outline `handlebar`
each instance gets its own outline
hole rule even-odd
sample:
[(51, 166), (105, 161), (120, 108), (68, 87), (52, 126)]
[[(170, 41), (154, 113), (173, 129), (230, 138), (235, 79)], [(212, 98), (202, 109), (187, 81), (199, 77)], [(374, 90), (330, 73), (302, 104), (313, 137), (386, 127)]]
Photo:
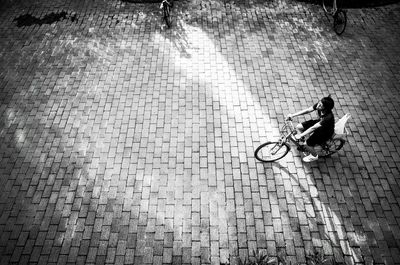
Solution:
[(284, 125), (281, 130), (281, 135), (282, 135), (286, 138), (290, 137), (293, 140), (297, 142), (301, 141), (293, 137), (293, 136), (297, 134), (297, 131), (293, 123), (293, 122), (292, 118), (288, 118), (290, 119), (286, 119), (285, 118)]
[(292, 118), (288, 118), (290, 119), (285, 119), (285, 122), (286, 126), (290, 126), (288, 127), (292, 130), (290, 131), (295, 131), (295, 125), (294, 127)]

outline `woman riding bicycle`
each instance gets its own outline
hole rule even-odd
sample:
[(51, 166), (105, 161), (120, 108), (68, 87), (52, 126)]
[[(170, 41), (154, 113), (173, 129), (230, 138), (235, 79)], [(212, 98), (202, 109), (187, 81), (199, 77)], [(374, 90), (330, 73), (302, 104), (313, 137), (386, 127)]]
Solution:
[(306, 141), (306, 144), (303, 146), (305, 150), (309, 152), (310, 154), (302, 159), (305, 162), (310, 162), (318, 160), (318, 155), (313, 147), (317, 145), (321, 145), (331, 138), (334, 132), (335, 124), (334, 116), (332, 112), (334, 105), (334, 101), (330, 96), (322, 98), (319, 102), (308, 108), (293, 114), (288, 114), (286, 118), (288, 121), (294, 117), (310, 113), (317, 110), (318, 119), (308, 120), (304, 122), (297, 125), (295, 129), (299, 132), (293, 137), (298, 141), (304, 137), (309, 135), (309, 137)]

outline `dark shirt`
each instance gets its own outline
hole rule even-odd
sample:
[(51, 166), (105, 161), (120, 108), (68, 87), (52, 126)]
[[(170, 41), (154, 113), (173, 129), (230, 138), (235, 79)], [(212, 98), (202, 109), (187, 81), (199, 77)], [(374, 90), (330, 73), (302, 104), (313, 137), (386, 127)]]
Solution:
[(320, 124), (321, 124), (321, 127), (317, 129), (319, 131), (325, 135), (327, 135), (331, 136), (334, 132), (335, 122), (333, 113), (330, 111), (326, 113), (322, 113), (322, 111), (316, 109), (317, 105), (316, 103), (313, 107), (314, 110), (317, 110), (318, 115)]

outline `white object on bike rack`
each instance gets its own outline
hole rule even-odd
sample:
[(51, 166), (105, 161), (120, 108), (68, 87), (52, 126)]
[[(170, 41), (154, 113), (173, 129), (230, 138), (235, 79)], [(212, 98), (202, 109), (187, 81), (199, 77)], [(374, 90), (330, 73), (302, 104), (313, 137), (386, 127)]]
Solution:
[(335, 127), (334, 132), (336, 135), (345, 135), (349, 133), (346, 127), (345, 126), (349, 118), (351, 118), (351, 117), (350, 113), (347, 113), (335, 123)]

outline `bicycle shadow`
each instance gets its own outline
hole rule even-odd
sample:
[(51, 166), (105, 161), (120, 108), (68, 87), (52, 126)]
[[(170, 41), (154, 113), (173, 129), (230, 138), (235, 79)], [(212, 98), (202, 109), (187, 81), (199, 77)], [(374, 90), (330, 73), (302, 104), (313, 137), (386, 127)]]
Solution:
[[(319, 180), (315, 178), (312, 171), (306, 169), (303, 176), (298, 177), (290, 170), (277, 162), (274, 162), (269, 166), (264, 165), (264, 168), (272, 170), (274, 180), (278, 174), (282, 177), (281, 181), (276, 182), (275, 185), (284, 184), (286, 201), (290, 197), (294, 199), (294, 204), (296, 207), (296, 213), (297, 217), (291, 217), (289, 212), (288, 214), (290, 219), (289, 225), (292, 232), (298, 232), (302, 233), (305, 252), (306, 257), (317, 252), (322, 253), (329, 259), (333, 259), (338, 263), (344, 263), (348, 254), (352, 252), (351, 247), (345, 244), (346, 233), (340, 211), (330, 203), (336, 203), (337, 199), (329, 195), (320, 188), (324, 186), (324, 179)], [(286, 247), (281, 247), (277, 252), (286, 256)], [(297, 213), (305, 211), (306, 223), (300, 215)], [(288, 195), (288, 186), (292, 187), (291, 188)], [(308, 239), (306, 234), (308, 231), (310, 238)], [(325, 251), (331, 247), (332, 251)]]
[[(189, 50), (191, 46), (186, 31), (184, 26), (183, 28), (181, 21), (177, 20), (178, 19), (173, 19), (171, 28), (161, 31), (161, 35), (172, 44), (174, 48), (178, 51), (181, 57), (188, 58), (188, 59), (192, 57), (192, 56)], [(163, 26), (167, 27), (166, 25)]]
[(169, 29), (162, 18), (160, 21), (161, 25), (161, 30), (160, 34), (173, 45), (173, 46), (179, 53), (181, 57), (189, 59), (192, 58), (192, 49), (193, 45), (190, 40), (188, 35), (191, 33), (187, 32), (195, 29), (189, 26), (193, 23), (193, 15), (191, 12), (190, 8), (187, 3), (184, 3), (175, 1), (171, 13), (172, 24)]

